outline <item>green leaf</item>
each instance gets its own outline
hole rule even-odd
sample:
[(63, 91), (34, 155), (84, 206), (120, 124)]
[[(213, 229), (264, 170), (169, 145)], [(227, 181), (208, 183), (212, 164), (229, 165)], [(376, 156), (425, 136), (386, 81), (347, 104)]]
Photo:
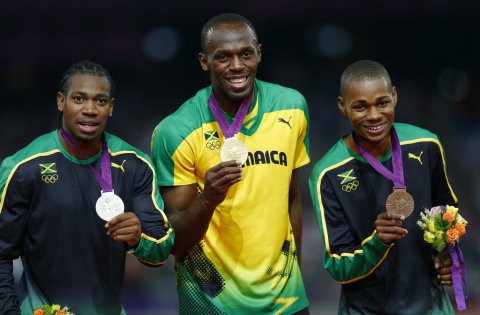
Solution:
[(435, 249), (438, 252), (440, 252), (445, 248), (446, 244), (447, 243), (442, 240), (435, 240), (432, 244)]
[(445, 231), (449, 229), (450, 228), (452, 224), (449, 221), (442, 218), (437, 218), (439, 219), (436, 219), (434, 224), (436, 229)]

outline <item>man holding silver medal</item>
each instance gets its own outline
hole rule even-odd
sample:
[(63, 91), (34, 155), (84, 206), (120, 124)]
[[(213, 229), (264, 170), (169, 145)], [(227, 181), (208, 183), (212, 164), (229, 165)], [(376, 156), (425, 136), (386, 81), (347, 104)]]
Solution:
[[(39, 137), (27, 146), (2, 162), (0, 172), (0, 314), (31, 314), (36, 309), (46, 304), (58, 304), (69, 307), (75, 315), (116, 314), (126, 314), (121, 304), (126, 252), (132, 254), (142, 263), (153, 266), (164, 265), (173, 245), (174, 234), (168, 221), (162, 210), (163, 205), (156, 183), (156, 176), (150, 158), (144, 153), (117, 137), (104, 131), (108, 120), (112, 116), (114, 105), (114, 84), (110, 75), (104, 67), (87, 60), (73, 65), (64, 73), (57, 95), (57, 106), (61, 114), (61, 128)], [(21, 256), (24, 270), (18, 293), (13, 290), (12, 261)]]
[(452, 262), (450, 258), (440, 259), (432, 247), (423, 240), (423, 231), (415, 224), (424, 208), (440, 205), (457, 205), (457, 200), (447, 178), (443, 148), (436, 135), (424, 129), (401, 123), (394, 123), (395, 109), (397, 102), (397, 89), (392, 85), (388, 71), (376, 61), (363, 60), (354, 63), (345, 69), (340, 79), (340, 94), (337, 100), (338, 109), (349, 121), (353, 129), (352, 133), (343, 137), (316, 163), (309, 180), (311, 196), (320, 229), (325, 241), (325, 251), (324, 266), (334, 279), (342, 285), (339, 314), (455, 314), (443, 285), (452, 285), (451, 268)]
[(165, 202), (165, 208), (176, 234), (175, 245), (172, 252), (176, 259), (177, 287), (181, 314), (308, 314), (308, 303), (300, 270), (300, 250), (302, 231), (302, 217), (298, 177), (298, 169), (309, 162), (308, 133), (308, 109), (304, 98), (298, 91), (255, 79), (257, 66), (261, 58), (261, 48), (253, 25), (244, 17), (234, 14), (222, 14), (211, 19), (203, 26), (201, 34), (202, 52), (198, 54), (201, 67), (210, 74), (211, 86), (204, 88), (158, 125), (152, 137), (152, 155), (159, 177), (161, 194)]

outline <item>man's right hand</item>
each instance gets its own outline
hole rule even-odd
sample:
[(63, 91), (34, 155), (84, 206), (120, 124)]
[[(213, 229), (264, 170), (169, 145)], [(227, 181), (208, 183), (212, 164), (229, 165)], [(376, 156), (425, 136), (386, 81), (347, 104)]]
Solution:
[(237, 161), (221, 162), (208, 170), (205, 174), (205, 184), (202, 193), (198, 196), (197, 189), (197, 184), (184, 185), (167, 187), (161, 187), (160, 190), (165, 206), (165, 211), (170, 221), (175, 232), (175, 241), (172, 253), (178, 257), (182, 257), (191, 248), (200, 241), (206, 232), (215, 209), (225, 198), (230, 187), (241, 180), (242, 176), (242, 169)]
[(375, 227), (379, 238), (383, 243), (388, 244), (392, 242), (403, 238), (407, 235), (408, 231), (402, 227), (404, 219), (405, 219), (403, 215), (389, 214), (387, 212), (379, 213), (375, 222)]
[(233, 185), (241, 180), (242, 176), (242, 169), (240, 166), (240, 162), (234, 161), (226, 161), (218, 164), (208, 170), (205, 175), (205, 185), (204, 190), (200, 196), (207, 208), (215, 207), (222, 202), (225, 198), (229, 188)]

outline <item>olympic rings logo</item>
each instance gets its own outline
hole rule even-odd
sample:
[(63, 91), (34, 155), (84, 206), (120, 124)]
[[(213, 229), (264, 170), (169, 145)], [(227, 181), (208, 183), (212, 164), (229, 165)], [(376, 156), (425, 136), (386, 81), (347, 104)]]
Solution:
[(57, 181), (59, 177), (58, 174), (45, 174), (41, 177), (44, 182), (48, 184), (52, 184), (56, 182)]
[(346, 184), (342, 185), (342, 190), (346, 192), (350, 192), (356, 190), (359, 185), (359, 181), (357, 180), (355, 180)]
[(209, 150), (213, 150), (220, 149), (221, 145), (220, 141), (216, 140), (214, 141), (210, 141), (206, 143), (206, 148), (211, 149)]

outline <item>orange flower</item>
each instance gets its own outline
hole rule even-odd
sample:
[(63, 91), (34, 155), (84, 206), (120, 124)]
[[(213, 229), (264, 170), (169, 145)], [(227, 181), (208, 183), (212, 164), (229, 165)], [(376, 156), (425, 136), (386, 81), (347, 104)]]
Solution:
[(442, 217), (444, 219), (450, 222), (451, 224), (455, 219), (455, 218), (453, 214), (446, 212), (445, 212)]
[(458, 232), (458, 237), (462, 236), (462, 235), (466, 234), (466, 227), (465, 225), (461, 223), (457, 223), (455, 226), (455, 228)]
[(36, 309), (36, 311), (35, 309), (32, 315), (45, 315), (45, 312), (44, 311), (40, 309)]
[(64, 311), (56, 311), (55, 315), (66, 315), (66, 312)]
[(446, 232), (448, 239), (448, 243), (453, 244), (454, 244), (456, 240), (457, 240), (459, 236), (459, 233), (456, 229), (452, 228), (451, 228), (446, 231)]

